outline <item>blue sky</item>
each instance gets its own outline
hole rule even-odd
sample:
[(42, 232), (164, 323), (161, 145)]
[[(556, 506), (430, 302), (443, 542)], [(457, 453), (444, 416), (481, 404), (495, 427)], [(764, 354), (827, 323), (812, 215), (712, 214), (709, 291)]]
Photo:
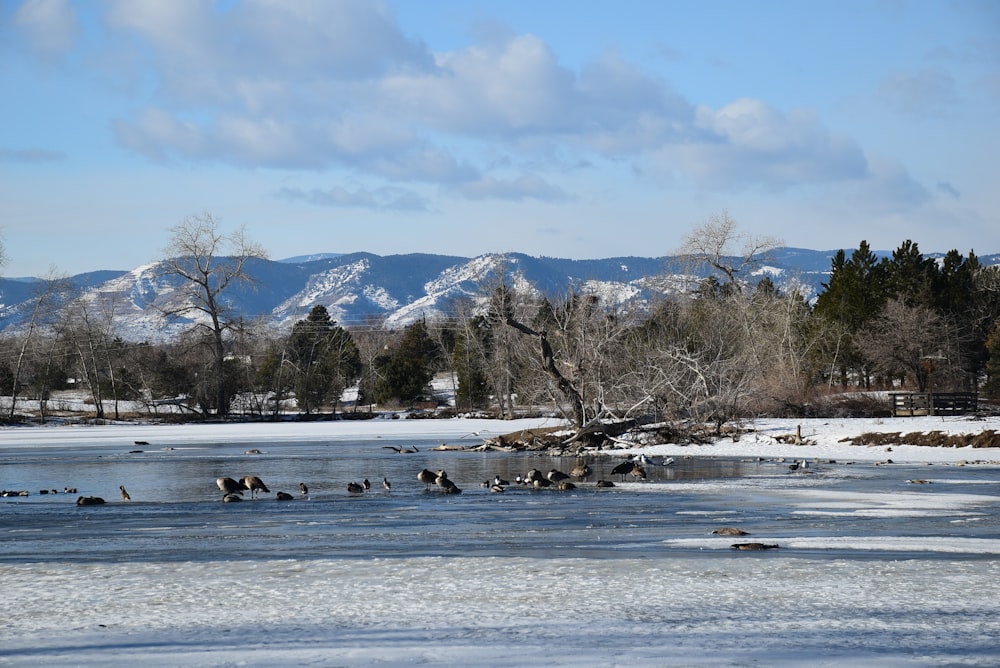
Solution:
[(726, 209), (745, 234), (779, 238), (785, 245), (823, 250), (856, 247), (861, 239), (888, 251), (910, 238), (924, 251), (1000, 252), (1000, 3), (990, 0), (748, 1), (362, 1), (0, 0), (0, 230), (9, 260), (2, 274), (16, 276), (131, 268), (163, 257), (172, 227), (188, 216), (211, 212), (227, 231), (241, 226), (276, 259), (317, 252), (436, 253), (466, 256), (508, 251), (572, 258), (667, 255), (678, 249), (689, 231)]

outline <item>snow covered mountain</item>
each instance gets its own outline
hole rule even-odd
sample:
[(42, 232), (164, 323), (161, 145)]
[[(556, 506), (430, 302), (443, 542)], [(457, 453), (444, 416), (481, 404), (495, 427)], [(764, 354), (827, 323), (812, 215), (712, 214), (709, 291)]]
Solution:
[[(676, 257), (628, 257), (588, 260), (575, 260), (512, 254), (485, 255), (473, 258), (425, 254), (382, 256), (366, 253), (338, 254), (328, 253), (277, 261), (257, 260), (247, 265), (254, 284), (233, 286), (224, 293), (229, 311), (249, 322), (258, 320), (283, 329), (306, 316), (313, 306), (323, 304), (341, 325), (350, 326), (384, 318), (390, 327), (404, 326), (422, 317), (432, 318), (451, 313), (457, 299), (474, 299), (488, 292), (502, 269), (509, 285), (559, 299), (574, 290), (597, 294), (607, 303), (646, 302), (679, 289), (689, 272)], [(119, 337), (140, 341), (168, 340), (190, 327), (191, 320), (164, 317), (164, 308), (185, 298), (178, 278), (164, 275), (160, 264), (149, 264), (127, 271), (96, 271), (70, 278), (71, 293), (82, 297), (101, 318), (113, 317)], [(805, 295), (814, 295), (827, 277), (834, 252), (785, 248), (773, 253), (769, 265), (760, 269), (781, 288), (798, 287)], [(38, 279), (0, 279), (0, 330), (23, 328), (31, 318), (47, 283)], [(1000, 263), (1000, 256), (991, 256), (984, 264)]]

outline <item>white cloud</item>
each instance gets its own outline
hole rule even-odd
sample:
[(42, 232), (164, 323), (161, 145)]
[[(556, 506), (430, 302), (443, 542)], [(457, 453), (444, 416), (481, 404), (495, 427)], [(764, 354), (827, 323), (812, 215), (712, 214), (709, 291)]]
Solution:
[(78, 20), (74, 7), (66, 0), (26, 0), (17, 9), (12, 18), (13, 24), (26, 39), (34, 52), (44, 58), (59, 56), (72, 48), (79, 30)]
[(420, 212), (428, 210), (428, 202), (418, 194), (406, 189), (386, 187), (374, 189), (358, 187), (350, 190), (341, 186), (335, 186), (328, 189), (318, 189), (282, 188), (275, 194), (278, 198), (293, 201), (301, 201), (316, 206), (343, 208), (355, 208), (388, 211), (403, 211)]
[(865, 178), (868, 174), (867, 161), (861, 148), (850, 138), (832, 133), (823, 127), (815, 113), (808, 110), (795, 110), (786, 114), (759, 100), (743, 98), (716, 111), (706, 107), (697, 108), (693, 139), (667, 152), (673, 166), (692, 176), (700, 186), (714, 188), (735, 188), (755, 186), (778, 190), (797, 185)]

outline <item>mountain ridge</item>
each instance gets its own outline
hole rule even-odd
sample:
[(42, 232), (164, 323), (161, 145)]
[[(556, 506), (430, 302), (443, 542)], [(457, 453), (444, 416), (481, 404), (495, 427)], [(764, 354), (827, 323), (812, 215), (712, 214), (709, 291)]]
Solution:
[[(459, 300), (477, 300), (496, 282), (500, 270), (514, 287), (557, 299), (577, 290), (600, 295), (605, 303), (648, 305), (651, 301), (676, 292), (687, 279), (708, 276), (707, 270), (693, 270), (678, 256), (645, 257), (629, 256), (582, 260), (532, 256), (518, 253), (486, 254), (472, 258), (422, 253), (381, 256), (368, 252), (318, 253), (279, 260), (253, 259), (245, 267), (254, 280), (252, 285), (234, 285), (223, 294), (228, 310), (247, 321), (258, 321), (282, 329), (305, 317), (313, 306), (322, 303), (339, 323), (347, 327), (367, 325), (374, 319), (399, 328), (416, 320), (450, 315)], [(163, 316), (167, 304), (176, 306), (182, 295), (180, 278), (163, 274), (161, 261), (124, 271), (104, 270), (83, 273), (66, 279), (74, 295), (114, 320), (117, 335), (129, 340), (169, 340), (191, 327), (193, 319)], [(795, 248), (780, 248), (773, 251), (755, 274), (769, 277), (782, 289), (797, 289), (809, 298), (815, 297), (828, 277), (834, 252)], [(15, 331), (28, 321), (46, 280), (0, 279), (0, 331)], [(982, 264), (1000, 264), (999, 254), (979, 257)], [(944, 254), (924, 254), (938, 259)]]

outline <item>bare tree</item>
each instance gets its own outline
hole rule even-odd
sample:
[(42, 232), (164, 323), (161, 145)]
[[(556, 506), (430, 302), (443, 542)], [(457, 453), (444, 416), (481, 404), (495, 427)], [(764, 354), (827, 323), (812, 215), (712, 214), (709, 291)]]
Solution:
[[(56, 277), (51, 271), (49, 276), (43, 280), (31, 303), (31, 312), (23, 332), (12, 374), (11, 401), (9, 416), (12, 420), (15, 414), (18, 394), (23, 381), (22, 376), (30, 361), (32, 348), (38, 345), (41, 331), (50, 327), (53, 319), (64, 302), (69, 286), (63, 276)], [(46, 399), (48, 381), (45, 379), (39, 390), (39, 398), (43, 411)], [(39, 354), (45, 363), (46, 370), (52, 366), (52, 356)]]
[(234, 284), (251, 282), (248, 265), (253, 260), (267, 258), (266, 253), (261, 246), (249, 240), (243, 227), (228, 235), (219, 230), (218, 220), (208, 212), (198, 216), (188, 217), (171, 229), (172, 239), (166, 251), (168, 259), (163, 262), (163, 275), (179, 278), (183, 281), (179, 299), (162, 310), (166, 316), (194, 316), (194, 327), (204, 332), (214, 360), (214, 379), (215, 409), (218, 416), (227, 414), (229, 406), (225, 380), (225, 335), (234, 323), (223, 295)]
[(897, 299), (890, 299), (880, 315), (867, 327), (856, 334), (855, 346), (870, 362), (876, 371), (887, 377), (911, 375), (921, 393), (929, 390), (932, 378), (946, 380), (954, 374), (958, 354), (951, 348), (947, 322), (931, 308), (924, 306), (914, 306)]
[(776, 238), (764, 236), (751, 236), (738, 231), (736, 221), (730, 217), (726, 209), (720, 215), (714, 215), (687, 235), (681, 248), (681, 254), (687, 257), (693, 264), (706, 264), (726, 277), (730, 288), (738, 292), (742, 290), (743, 275), (757, 265), (767, 254), (780, 246), (782, 242)]

